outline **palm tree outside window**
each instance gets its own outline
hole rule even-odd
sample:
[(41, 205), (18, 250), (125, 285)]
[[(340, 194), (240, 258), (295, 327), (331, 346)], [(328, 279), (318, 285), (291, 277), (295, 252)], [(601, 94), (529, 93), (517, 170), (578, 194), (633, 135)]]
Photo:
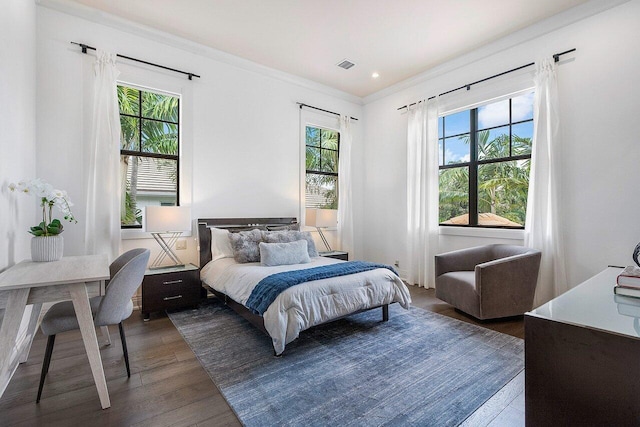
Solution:
[(179, 183), (180, 101), (178, 96), (168, 94), (153, 92), (119, 84), (117, 88), (121, 126), (121, 146), (120, 153), (121, 175), (121, 228), (142, 228), (144, 206), (179, 206)]
[(306, 157), (306, 175), (305, 208), (338, 209), (338, 169), (340, 136), (338, 131), (330, 130), (317, 127), (306, 126), (305, 133)]
[(439, 118), (439, 225), (451, 225), (481, 227), (524, 228), (529, 181), (533, 127), (533, 91), (511, 98), (445, 116)]

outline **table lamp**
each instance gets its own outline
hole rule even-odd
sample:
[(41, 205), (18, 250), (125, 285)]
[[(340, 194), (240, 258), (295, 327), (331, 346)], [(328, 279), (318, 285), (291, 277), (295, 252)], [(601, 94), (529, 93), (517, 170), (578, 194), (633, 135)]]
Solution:
[(324, 244), (329, 252), (333, 251), (322, 231), (322, 228), (335, 227), (337, 224), (337, 210), (333, 209), (324, 209), (308, 208), (305, 213), (305, 225), (315, 227), (317, 230)]
[[(177, 267), (184, 266), (184, 264), (173, 251), (172, 247), (183, 232), (191, 230), (191, 213), (189, 207), (175, 206), (146, 206), (146, 231), (150, 232), (162, 249), (162, 250), (156, 257), (149, 268), (154, 269), (169, 267)], [(174, 262), (174, 264), (162, 266), (161, 264), (167, 256)]]

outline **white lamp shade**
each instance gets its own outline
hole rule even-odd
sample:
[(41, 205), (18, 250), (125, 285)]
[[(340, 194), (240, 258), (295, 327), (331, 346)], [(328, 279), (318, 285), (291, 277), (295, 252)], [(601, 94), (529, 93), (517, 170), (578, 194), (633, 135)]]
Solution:
[(308, 226), (315, 227), (316, 217), (316, 213), (317, 209), (313, 208), (307, 208), (305, 211), (305, 225)]
[(335, 227), (337, 224), (337, 210), (333, 209), (306, 209), (305, 216), (306, 216), (305, 225), (310, 226), (321, 228), (331, 227)]
[(191, 228), (191, 212), (189, 207), (177, 206), (146, 206), (146, 231), (153, 232), (166, 232), (170, 231), (174, 232), (181, 231), (189, 231)]

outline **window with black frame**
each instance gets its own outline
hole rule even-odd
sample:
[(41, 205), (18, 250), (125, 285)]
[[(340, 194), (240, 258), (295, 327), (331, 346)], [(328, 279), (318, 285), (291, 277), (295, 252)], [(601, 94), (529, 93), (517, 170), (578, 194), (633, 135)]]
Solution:
[(337, 131), (310, 126), (306, 126), (305, 132), (306, 158), (306, 179), (305, 204), (306, 208), (338, 209), (338, 170), (340, 135)]
[(523, 228), (525, 223), (533, 134), (533, 91), (518, 96), (452, 114), (439, 118), (439, 225), (452, 225), (482, 227)]
[(144, 206), (179, 206), (179, 184), (180, 102), (178, 96), (150, 91), (122, 85), (118, 85), (117, 90), (119, 105), (121, 128), (121, 140), (120, 161), (122, 174), (121, 223), (122, 228), (142, 228)]

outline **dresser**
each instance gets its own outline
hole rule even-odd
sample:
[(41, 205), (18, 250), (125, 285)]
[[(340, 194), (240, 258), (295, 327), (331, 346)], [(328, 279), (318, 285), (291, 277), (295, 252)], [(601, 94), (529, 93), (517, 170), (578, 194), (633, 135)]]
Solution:
[(142, 286), (142, 312), (145, 321), (149, 319), (150, 313), (160, 311), (190, 307), (196, 307), (200, 300), (201, 286), (199, 272), (199, 267), (188, 263), (187, 265), (178, 267), (170, 267), (158, 269), (150, 269), (146, 271)]
[(605, 425), (616, 426), (640, 424), (640, 299), (613, 295), (613, 288), (621, 269), (610, 267), (560, 296), (525, 315), (525, 408), (526, 424), (533, 426), (582, 425)]

